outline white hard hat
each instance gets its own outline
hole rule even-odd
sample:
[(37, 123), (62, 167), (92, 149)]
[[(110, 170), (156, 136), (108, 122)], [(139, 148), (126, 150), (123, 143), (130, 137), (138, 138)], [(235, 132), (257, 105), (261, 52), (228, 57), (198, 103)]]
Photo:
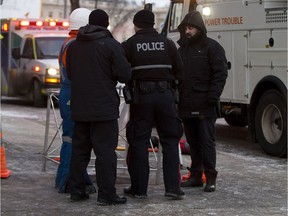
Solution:
[(88, 24), (89, 14), (90, 16), (91, 11), (89, 9), (83, 8), (78, 8), (74, 10), (73, 10), (69, 17), (69, 30), (77, 30), (82, 26), (84, 26)]

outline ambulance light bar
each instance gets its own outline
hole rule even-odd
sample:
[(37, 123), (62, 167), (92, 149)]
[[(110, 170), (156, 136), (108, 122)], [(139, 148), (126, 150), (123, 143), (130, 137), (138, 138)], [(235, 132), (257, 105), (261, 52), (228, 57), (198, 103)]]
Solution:
[(19, 20), (18, 28), (24, 27), (28, 27), (28, 26), (32, 27), (33, 26), (40, 26), (38, 27), (45, 26), (58, 26), (67, 27), (69, 26), (69, 22), (65, 21), (64, 22), (60, 21), (53, 21), (53, 20), (42, 22), (44, 21), (35, 21), (21, 20), (20, 22)]
[(1, 29), (3, 32), (7, 32), (9, 30), (9, 26), (8, 23), (4, 23), (1, 28)]
[[(49, 20), (47, 18), (45, 21), (37, 20), (32, 20), (34, 21), (28, 20), (20, 20), (14, 25), (16, 30), (20, 30), (21, 28), (25, 28), (28, 30), (33, 30), (36, 28), (47, 27), (46, 30), (53, 30), (50, 28), (55, 27), (59, 27), (63, 29), (67, 29), (68, 25), (69, 27), (69, 22), (67, 21)], [(1, 28), (2, 31), (4, 32), (8, 32), (10, 28), (10, 26), (8, 22), (3, 22)], [(15, 21), (14, 19), (13, 21)]]

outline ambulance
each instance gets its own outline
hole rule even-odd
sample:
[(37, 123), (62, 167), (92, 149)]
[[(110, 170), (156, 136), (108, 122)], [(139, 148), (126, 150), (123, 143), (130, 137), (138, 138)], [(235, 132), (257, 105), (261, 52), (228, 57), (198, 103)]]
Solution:
[(192, 10), (197, 10), (201, 13), (208, 32), (208, 37), (213, 38), (221, 44), (225, 50), (228, 63), (228, 78), (223, 92), (221, 96), (221, 108), (222, 116), (229, 125), (243, 127), (248, 126), (251, 137), (254, 141), (258, 141), (264, 151), (269, 154), (275, 156), (282, 156), (287, 155), (287, 85), (288, 80), (287, 71), (287, 0), (171, 0), (169, 9), (166, 20), (163, 26), (162, 33), (172, 39), (177, 44), (179, 37), (178, 26), (186, 14)]
[(24, 96), (33, 103), (37, 108), (45, 105), (48, 95), (52, 92), (59, 91), (60, 87), (60, 78), (58, 60), (58, 54), (62, 45), (68, 36), (68, 28), (69, 24), (68, 21), (63, 20), (39, 19), (2, 19), (1, 24), (1, 95), (12, 96)]

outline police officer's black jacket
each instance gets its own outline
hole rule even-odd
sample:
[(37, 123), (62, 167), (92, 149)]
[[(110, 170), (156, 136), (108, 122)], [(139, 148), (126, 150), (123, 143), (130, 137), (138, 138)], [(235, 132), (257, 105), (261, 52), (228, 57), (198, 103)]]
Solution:
[[(179, 102), (180, 117), (190, 117), (202, 115), (208, 117), (216, 117), (217, 114), (216, 109), (216, 105), (223, 90), (227, 76), (227, 62), (224, 50), (220, 44), (214, 40), (206, 36), (207, 31), (199, 12), (192, 12), (187, 14), (181, 23), (178, 28), (180, 33), (180, 39), (178, 43), (181, 47), (178, 49), (184, 63), (184, 80), (181, 84), (180, 91), (180, 104)], [(202, 31), (196, 38), (187, 39), (185, 36), (185, 26), (190, 25)]]
[(124, 83), (130, 79), (131, 75), (131, 71), (130, 66), (126, 58), (125, 53), (120, 43), (115, 40), (107, 29), (99, 26), (91, 25), (87, 25), (80, 28), (76, 39), (69, 47), (67, 53), (67, 72), (71, 80), (71, 103), (72, 119), (75, 121), (100, 121), (113, 120), (119, 118), (119, 106), (120, 100), (116, 89), (117, 81)]
[(126, 52), (127, 60), (131, 63), (132, 73), (132, 80), (148, 81), (174, 81), (175, 79), (182, 80), (183, 76), (183, 64), (181, 58), (173, 41), (159, 34), (155, 29), (151, 28), (145, 28), (138, 31), (130, 38), (122, 43), (123, 46)]

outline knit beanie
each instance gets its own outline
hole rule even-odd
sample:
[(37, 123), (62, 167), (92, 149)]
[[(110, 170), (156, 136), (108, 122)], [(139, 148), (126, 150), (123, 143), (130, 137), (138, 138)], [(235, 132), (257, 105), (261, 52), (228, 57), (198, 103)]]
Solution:
[(140, 28), (153, 28), (154, 24), (154, 13), (149, 10), (139, 10), (135, 15), (133, 21), (134, 25)]
[(104, 10), (98, 9), (96, 9), (92, 11), (89, 16), (89, 24), (92, 25), (96, 25), (101, 26), (107, 28), (109, 25), (109, 18), (107, 14)]

